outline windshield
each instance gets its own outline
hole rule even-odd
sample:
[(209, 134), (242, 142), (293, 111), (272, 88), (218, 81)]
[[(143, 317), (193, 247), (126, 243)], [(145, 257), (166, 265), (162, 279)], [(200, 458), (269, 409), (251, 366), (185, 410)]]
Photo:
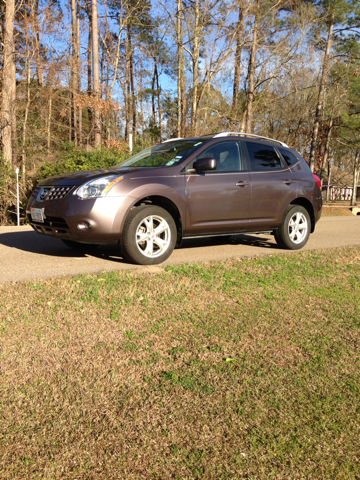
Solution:
[(171, 166), (175, 165), (181, 161), (192, 152), (203, 144), (203, 142), (196, 139), (192, 140), (179, 140), (165, 143), (148, 148), (115, 166), (118, 167), (158, 167)]

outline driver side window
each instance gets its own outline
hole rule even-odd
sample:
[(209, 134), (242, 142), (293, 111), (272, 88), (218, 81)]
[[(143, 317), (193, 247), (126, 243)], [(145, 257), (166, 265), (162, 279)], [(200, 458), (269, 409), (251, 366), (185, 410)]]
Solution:
[(231, 142), (224, 142), (216, 144), (212, 146), (206, 150), (196, 157), (196, 160), (203, 158), (214, 158), (216, 161), (216, 170), (212, 171), (212, 173), (223, 172), (236, 172), (241, 170), (241, 160), (240, 155), (239, 146), (237, 142), (229, 141)]

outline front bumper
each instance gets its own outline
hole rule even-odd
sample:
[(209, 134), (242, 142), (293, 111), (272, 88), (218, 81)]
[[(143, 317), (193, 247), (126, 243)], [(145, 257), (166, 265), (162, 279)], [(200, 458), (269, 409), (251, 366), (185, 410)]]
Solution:
[[(103, 197), (91, 199), (81, 199), (71, 192), (65, 198), (54, 200), (39, 201), (38, 198), (31, 198), (27, 207), (27, 218), (31, 226), (39, 233), (58, 238), (66, 239), (84, 243), (90, 243), (102, 244), (115, 243), (119, 241), (121, 235), (122, 227), (128, 211), (132, 205), (133, 199), (127, 196), (123, 196)], [(30, 208), (43, 208), (44, 216), (44, 223), (32, 220)], [(77, 227), (81, 222), (86, 222), (92, 227), (83, 231)]]

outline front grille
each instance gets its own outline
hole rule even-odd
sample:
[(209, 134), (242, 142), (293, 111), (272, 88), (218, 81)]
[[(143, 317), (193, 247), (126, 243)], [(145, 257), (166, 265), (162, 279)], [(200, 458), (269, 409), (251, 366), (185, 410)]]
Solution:
[(63, 238), (69, 238), (70, 234), (69, 228), (66, 222), (63, 218), (57, 217), (52, 217), (48, 216), (45, 218), (43, 223), (34, 221), (32, 220), (31, 215), (27, 216), (29, 222), (33, 229), (39, 233), (52, 236)]
[(69, 228), (66, 222), (63, 218), (57, 217), (46, 217), (43, 224), (44, 226), (48, 226), (56, 228), (64, 228), (68, 229)]
[(57, 217), (53, 217), (47, 216), (44, 220), (44, 222), (37, 222), (33, 220), (32, 221), (31, 215), (28, 215), (28, 220), (30, 224), (35, 224), (44, 227), (51, 227), (55, 229), (69, 229), (69, 228), (66, 222), (63, 218)]
[(46, 200), (55, 200), (64, 198), (69, 192), (72, 188), (72, 186), (66, 186), (58, 187), (50, 186), (48, 187), (42, 187), (40, 194), (39, 200), (43, 201)]

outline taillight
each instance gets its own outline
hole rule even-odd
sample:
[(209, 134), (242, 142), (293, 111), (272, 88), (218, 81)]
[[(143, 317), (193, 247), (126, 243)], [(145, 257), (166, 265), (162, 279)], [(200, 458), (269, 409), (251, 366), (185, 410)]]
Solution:
[(317, 175), (313, 174), (312, 175), (312, 176), (315, 180), (319, 188), (321, 188), (321, 181), (319, 177)]

